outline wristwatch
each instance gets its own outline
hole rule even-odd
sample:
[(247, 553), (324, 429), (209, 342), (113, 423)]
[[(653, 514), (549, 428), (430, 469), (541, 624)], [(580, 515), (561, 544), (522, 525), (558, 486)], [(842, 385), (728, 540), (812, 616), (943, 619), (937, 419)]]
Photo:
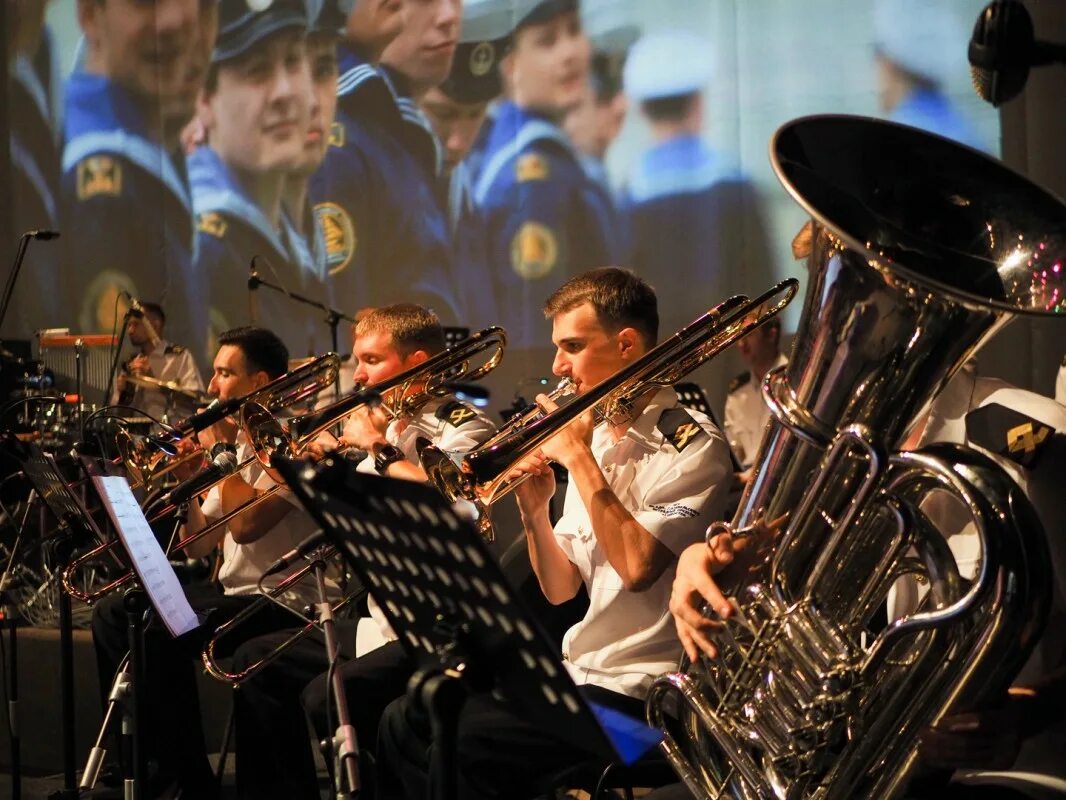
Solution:
[(394, 445), (386, 443), (376, 450), (374, 458), (374, 468), (380, 475), (385, 475), (389, 465), (405, 459), (403, 452)]

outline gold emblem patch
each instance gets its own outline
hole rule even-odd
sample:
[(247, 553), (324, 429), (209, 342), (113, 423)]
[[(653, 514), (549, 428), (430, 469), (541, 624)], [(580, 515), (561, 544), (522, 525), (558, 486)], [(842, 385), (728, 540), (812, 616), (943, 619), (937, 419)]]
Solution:
[(482, 42), (475, 46), (472, 50), (469, 61), (469, 70), (472, 75), (476, 77), (483, 77), (492, 69), (495, 62), (495, 47), (489, 42)]
[(119, 196), (122, 191), (122, 165), (110, 156), (97, 155), (84, 158), (77, 166), (77, 196), (79, 200), (85, 200), (99, 195), (108, 196)]
[(547, 227), (537, 222), (526, 222), (518, 231), (511, 243), (511, 259), (514, 270), (523, 278), (530, 280), (542, 278), (552, 270), (558, 258), (558, 246), (554, 233)]
[(206, 212), (198, 215), (197, 222), (197, 230), (220, 239), (224, 238), (228, 225), (222, 215), (216, 212)]
[(534, 153), (529, 153), (520, 157), (516, 164), (516, 175), (518, 182), (527, 182), (548, 179), (550, 171), (547, 160), (541, 155)]
[(345, 210), (335, 203), (328, 202), (316, 205), (314, 209), (315, 224), (325, 248), (328, 271), (331, 276), (343, 271), (350, 263), (357, 249), (357, 236), (351, 218)]
[(442, 406), (437, 412), (436, 416), (445, 422), (455, 427), (459, 427), (477, 416), (474, 410), (459, 401), (452, 401)]
[(692, 438), (698, 434), (702, 429), (694, 423), (688, 423), (681, 426), (676, 430), (671, 438), (672, 442), (678, 451), (682, 451)]
[(331, 126), (329, 136), (328, 145), (332, 147), (344, 147), (346, 140), (346, 130), (344, 124), (340, 122), (334, 121)]
[(1027, 456), (1032, 456), (1038, 448), (1052, 431), (1048, 426), (1041, 426), (1035, 430), (1032, 422), (1028, 422), (1008, 430), (1006, 435), (1008, 450), (1012, 453), (1023, 453)]

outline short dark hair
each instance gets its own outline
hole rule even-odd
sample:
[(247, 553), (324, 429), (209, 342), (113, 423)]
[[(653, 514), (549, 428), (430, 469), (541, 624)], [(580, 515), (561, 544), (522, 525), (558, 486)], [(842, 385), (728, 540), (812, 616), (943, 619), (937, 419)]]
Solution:
[(276, 334), (264, 328), (244, 326), (228, 330), (219, 335), (218, 346), (231, 345), (239, 348), (243, 354), (250, 373), (264, 371), (272, 380), (288, 372), (289, 353), (286, 346)]
[(166, 315), (161, 305), (157, 303), (148, 301), (141, 302), (141, 307), (150, 315), (157, 317), (160, 321), (161, 325), (165, 325), (166, 321)]
[(586, 302), (591, 304), (601, 325), (614, 333), (625, 327), (632, 327), (640, 333), (647, 347), (653, 346), (657, 340), (659, 320), (655, 290), (631, 270), (615, 267), (605, 267), (588, 271), (566, 282), (550, 296), (543, 306), (544, 315), (550, 319), (561, 313), (571, 310)]
[(436, 314), (419, 305), (412, 303), (398, 303), (390, 305), (366, 309), (357, 314), (357, 321), (354, 327), (354, 335), (358, 336), (373, 332), (387, 332), (391, 337), (393, 345), (401, 355), (405, 357), (418, 350), (422, 350), (432, 357), (445, 349), (445, 339), (441, 323)]
[(641, 105), (642, 111), (652, 122), (678, 122), (685, 118), (690, 112), (693, 104), (699, 93), (687, 93), (685, 94), (644, 100)]

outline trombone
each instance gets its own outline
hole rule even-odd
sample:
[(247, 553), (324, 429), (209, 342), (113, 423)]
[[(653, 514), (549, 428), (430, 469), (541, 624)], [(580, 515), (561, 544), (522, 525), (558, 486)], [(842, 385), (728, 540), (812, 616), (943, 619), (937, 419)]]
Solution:
[[(277, 453), (290, 457), (299, 456), (304, 446), (320, 433), (364, 405), (379, 403), (391, 418), (411, 416), (430, 400), (449, 394), (451, 384), (478, 380), (493, 370), (500, 362), (506, 347), (506, 333), (501, 327), (491, 327), (473, 334), (465, 340), (420, 364), (372, 387), (356, 390), (322, 410), (289, 420), (288, 431), (268, 410), (251, 403), (241, 409), (242, 426), (261, 460), (267, 463)], [(206, 671), (215, 678), (238, 686), (260, 671), (293, 644), (308, 635), (317, 625), (309, 622), (261, 659), (239, 672), (229, 672), (219, 665), (215, 652), (219, 641), (260, 609), (271, 603), (311, 571), (314, 561), (331, 557), (336, 550), (325, 547), (311, 562), (290, 574), (256, 603), (249, 606), (232, 619), (217, 628), (202, 652), (202, 660)], [(355, 599), (349, 595), (334, 604), (332, 611), (336, 614)], [(471, 367), (473, 358), (491, 350), (486, 361), (478, 366)]]
[[(331, 352), (275, 379), (259, 389), (241, 397), (223, 401), (215, 400), (207, 407), (160, 435), (144, 437), (142, 453), (148, 453), (148, 445), (155, 447), (162, 457), (152, 454), (151, 467), (146, 463), (143, 469), (157, 475), (164, 471), (157, 467), (168, 456), (176, 456), (176, 443), (232, 414), (246, 402), (262, 401), (261, 408), (281, 409), (301, 402), (334, 384), (340, 367), (340, 357)], [(91, 591), (79, 589), (75, 584), (75, 577), (85, 564), (102, 555), (113, 551), (118, 542), (113, 539), (98, 545), (72, 561), (61, 573), (61, 585), (72, 598), (91, 604), (133, 579), (136, 574), (131, 570), (103, 586)], [(239, 514), (273, 495), (278, 487), (273, 488), (221, 517), (201, 530), (168, 547), (168, 554), (178, 551), (227, 524)], [(216, 484), (254, 462), (257, 454), (226, 470)], [(174, 511), (174, 505), (167, 505), (152, 515), (148, 522), (156, 522)]]
[[(740, 295), (725, 300), (612, 376), (550, 414), (537, 409), (518, 415), (491, 438), (456, 461), (434, 446), (428, 445), (419, 452), (423, 468), (441, 493), (451, 501), (467, 500), (477, 508), (479, 530), (488, 540), (492, 538), (491, 506), (509, 493), (528, 476), (512, 479), (507, 476), (517, 463), (584, 413), (591, 410), (601, 419), (616, 422), (630, 419), (637, 402), (648, 390), (669, 387), (752, 331), (780, 313), (792, 300), (798, 289), (798, 280), (788, 279), (777, 284), (755, 299)], [(563, 385), (552, 394), (561, 394), (567, 389)]]

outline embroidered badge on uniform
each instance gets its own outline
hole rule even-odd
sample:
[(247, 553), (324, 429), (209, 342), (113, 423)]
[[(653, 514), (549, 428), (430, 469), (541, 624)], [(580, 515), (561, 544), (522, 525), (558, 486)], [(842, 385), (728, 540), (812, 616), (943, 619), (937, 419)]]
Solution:
[(536, 153), (529, 153), (520, 157), (516, 163), (516, 175), (518, 183), (543, 180), (548, 179), (550, 172), (548, 162), (544, 157)]
[(967, 442), (997, 453), (1027, 468), (1035, 466), (1048, 440), (1056, 432), (1053, 428), (1025, 414), (997, 403), (990, 403), (967, 412), (965, 419)]
[(667, 441), (671, 443), (679, 453), (694, 441), (702, 437), (708, 436), (707, 432), (698, 424), (684, 407), (676, 407), (665, 410), (660, 417), (657, 427)]
[(84, 158), (77, 166), (77, 196), (79, 200), (85, 200), (97, 196), (120, 196), (122, 191), (122, 168), (120, 163), (110, 156), (97, 155)]
[(482, 77), (489, 73), (495, 62), (495, 49), (492, 43), (488, 42), (481, 42), (472, 49), (469, 61), (469, 70), (472, 75), (476, 77)]
[(745, 371), (733, 378), (728, 385), (727, 393), (733, 393), (747, 383), (750, 378), (750, 372)]
[(513, 239), (511, 245), (511, 258), (513, 269), (523, 278), (530, 280), (542, 278), (554, 268), (558, 257), (558, 246), (554, 233), (545, 225), (534, 222), (526, 222), (521, 227)]
[(441, 406), (436, 412), (436, 416), (443, 421), (455, 427), (459, 427), (473, 419), (477, 416), (475, 411), (468, 406), (458, 401), (452, 401)]
[(174, 354), (178, 355), (182, 354), (187, 350), (184, 346), (176, 344), (168, 344), (165, 349), (165, 354)]
[(350, 263), (357, 249), (357, 235), (351, 218), (343, 208), (332, 202), (320, 203), (314, 207), (315, 224), (324, 244), (329, 275), (336, 275), (345, 269)]
[(224, 238), (228, 227), (228, 224), (222, 215), (217, 212), (204, 212), (198, 215), (197, 222), (197, 230), (219, 239)]
[(344, 147), (346, 140), (346, 129), (343, 123), (335, 121), (331, 125), (328, 142), (328, 145), (332, 147)]

